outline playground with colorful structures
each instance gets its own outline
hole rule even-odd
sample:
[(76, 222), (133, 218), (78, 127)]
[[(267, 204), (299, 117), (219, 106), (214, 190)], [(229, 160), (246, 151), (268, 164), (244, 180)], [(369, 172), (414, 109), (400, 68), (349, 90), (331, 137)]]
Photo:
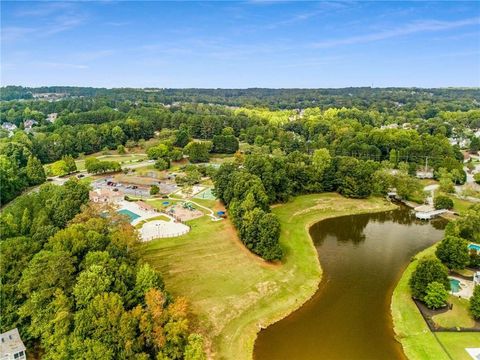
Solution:
[(195, 219), (200, 217), (204, 215), (204, 213), (196, 208), (191, 202), (186, 201), (184, 202), (177, 203), (170, 206), (166, 209), (166, 213), (170, 216), (179, 221), (187, 221)]

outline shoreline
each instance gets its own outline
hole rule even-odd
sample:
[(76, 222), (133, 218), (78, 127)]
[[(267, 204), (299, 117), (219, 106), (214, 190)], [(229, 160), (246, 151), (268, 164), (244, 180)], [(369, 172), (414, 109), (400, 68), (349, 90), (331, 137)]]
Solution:
[[(304, 224), (303, 228), (307, 235), (310, 249), (314, 251), (316, 255), (315, 257), (319, 275), (315, 280), (314, 287), (311, 288), (309, 292), (301, 295), (306, 295), (298, 302), (297, 300), (294, 307), (291, 307), (282, 312), (275, 315), (265, 323), (261, 324), (253, 340), (252, 356), (249, 358), (255, 359), (254, 355), (255, 343), (259, 333), (263, 330), (279, 321), (284, 319), (292, 314), (299, 309), (314, 296), (317, 291), (323, 277), (323, 272), (317, 251), (310, 233), (310, 228), (317, 223), (328, 219), (345, 216), (351, 216), (370, 213), (377, 213), (395, 210), (398, 206), (391, 202), (388, 204), (383, 204), (384, 208), (378, 209), (365, 209), (349, 211), (342, 211), (337, 214), (328, 215), (322, 217), (320, 212), (317, 217), (315, 217)], [(361, 201), (366, 199), (348, 199), (352, 201), (358, 200)], [(371, 199), (379, 199), (377, 198), (368, 198)]]
[(428, 327), (414, 302), (412, 301), (410, 289), (408, 283), (410, 276), (416, 267), (419, 259), (433, 254), (438, 244), (437, 243), (417, 253), (413, 258), (411, 262), (403, 272), (401, 277), (396, 285), (392, 295), (390, 309), (393, 323), (393, 327), (395, 338), (401, 345), (405, 355), (410, 360), (425, 359), (430, 357), (440, 360), (449, 360), (449, 357), (444, 350), (435, 335)]

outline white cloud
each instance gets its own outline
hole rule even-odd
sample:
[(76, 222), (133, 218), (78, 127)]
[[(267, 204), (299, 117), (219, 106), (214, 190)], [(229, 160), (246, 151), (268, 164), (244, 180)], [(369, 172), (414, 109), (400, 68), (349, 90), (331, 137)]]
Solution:
[(35, 5), (17, 11), (13, 16), (18, 17), (24, 17), (28, 18), (29, 26), (10, 26), (2, 27), (1, 32), (2, 42), (9, 42), (18, 41), (24, 39), (31, 39), (51, 36), (80, 26), (88, 20), (88, 15), (84, 12), (79, 10), (75, 3), (54, 2), (52, 3), (35, 3)]
[(87, 65), (81, 64), (61, 63), (59, 62), (38, 62), (33, 64), (36, 65), (40, 67), (44, 67), (58, 69), (85, 69), (89, 68)]
[(318, 42), (312, 44), (312, 47), (317, 48), (326, 48), (363, 43), (368, 43), (412, 34), (426, 32), (431, 32), (447, 30), (472, 25), (476, 25), (480, 24), (480, 18), (472, 18), (455, 21), (442, 21), (432, 20), (420, 21), (408, 24), (404, 26), (369, 34), (355, 36), (339, 39), (326, 40)]

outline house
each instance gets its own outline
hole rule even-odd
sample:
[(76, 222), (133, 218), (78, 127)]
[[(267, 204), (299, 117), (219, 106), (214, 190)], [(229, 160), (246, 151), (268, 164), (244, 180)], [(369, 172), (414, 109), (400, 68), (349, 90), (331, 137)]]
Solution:
[(39, 123), (35, 120), (33, 119), (29, 119), (24, 121), (24, 128), (27, 129), (31, 129), (33, 126), (38, 124)]
[(58, 113), (51, 113), (47, 115), (47, 121), (51, 123), (54, 123), (56, 120), (58, 116)]
[(124, 199), (124, 195), (123, 192), (118, 191), (114, 191), (106, 188), (99, 188), (101, 189), (96, 189), (92, 191), (89, 191), (89, 200), (95, 203), (115, 203), (120, 201)]
[(13, 131), (17, 129), (17, 126), (14, 124), (9, 122), (5, 122), (1, 125), (3, 129), (9, 131)]
[(394, 124), (382, 125), (381, 127), (382, 131), (384, 129), (398, 129), (399, 127), (399, 125), (395, 123)]
[(464, 148), (468, 148), (470, 144), (470, 140), (465, 138), (460, 138), (452, 137), (448, 139), (450, 143), (452, 146), (457, 145), (461, 148), (464, 149)]
[(13, 136), (14, 132), (17, 128), (18, 127), (14, 124), (9, 122), (6, 122), (1, 125), (2, 129), (6, 130), (8, 132), (8, 136), (10, 137)]
[(0, 360), (26, 360), (26, 347), (21, 339), (17, 328), (11, 330), (4, 333), (0, 334)]
[(432, 179), (434, 178), (434, 174), (433, 170), (432, 170), (426, 169), (428, 170), (418, 170), (416, 173), (416, 177), (420, 179)]

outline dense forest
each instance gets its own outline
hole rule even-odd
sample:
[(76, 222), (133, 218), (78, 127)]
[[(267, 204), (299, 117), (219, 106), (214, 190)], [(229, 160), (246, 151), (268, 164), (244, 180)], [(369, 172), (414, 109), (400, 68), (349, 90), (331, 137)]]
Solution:
[[(159, 103), (157, 98), (149, 98), (150, 91), (135, 89), (117, 89), (49, 88), (31, 89), (6, 87), (1, 90), (5, 93), (27, 91), (47, 91), (66, 92), (72, 96), (53, 101), (41, 100), (13, 100), (0, 102), (0, 121), (14, 124), (20, 129), (13, 132), (1, 130), (0, 151), (1, 175), (5, 190), (2, 195), (2, 204), (10, 201), (25, 188), (42, 182), (44, 178), (36, 162), (51, 163), (66, 157), (94, 153), (104, 149), (114, 149), (120, 146), (133, 146), (154, 137), (161, 130), (177, 131), (184, 139), (176, 139), (174, 145), (180, 148), (186, 146), (189, 139), (209, 140), (213, 143), (209, 151), (219, 153), (234, 153), (238, 148), (238, 141), (251, 145), (250, 151), (274, 154), (289, 154), (295, 152), (311, 155), (315, 149), (326, 148), (333, 156), (350, 156), (364, 160), (404, 162), (418, 166), (427, 160), (434, 169), (461, 170), (459, 161), (463, 158), (457, 148), (450, 146), (447, 137), (472, 138), (472, 149), (480, 146), (470, 132), (480, 127), (480, 111), (477, 104), (478, 90), (439, 89), (430, 91), (422, 90), (415, 94), (405, 89), (278, 90), (244, 89), (245, 94), (260, 101), (271, 95), (283, 99), (281, 94), (295, 98), (300, 92), (318, 100), (326, 100), (325, 105), (298, 110), (274, 110), (244, 107), (234, 108), (211, 104), (199, 104), (199, 99), (207, 93), (229, 95), (242, 105), (248, 106), (239, 94), (243, 90), (198, 90), (197, 97), (182, 98), (189, 101), (169, 106)], [(27, 132), (20, 131), (28, 119), (37, 120), (38, 126)], [(53, 124), (45, 119), (49, 113), (58, 113), (58, 118)], [(172, 94), (194, 94), (193, 90), (171, 90)], [(30, 158), (30, 177), (24, 176)], [(148, 95), (145, 99), (136, 100), (139, 94)], [(321, 94), (330, 94), (329, 101)], [(403, 95), (405, 102), (398, 102)]]
[(464, 111), (478, 106), (480, 97), (480, 89), (466, 89), (453, 88), (432, 89), (418, 88), (372, 88), (368, 87), (358, 88), (323, 89), (269, 89), (261, 88), (239, 89), (169, 89), (147, 88), (143, 89), (123, 88), (116, 89), (54, 86), (48, 87), (32, 88), (16, 86), (8, 86), (2, 88), (0, 100), (32, 99), (34, 94), (57, 93), (72, 97), (99, 97), (108, 98), (114, 101), (131, 101), (158, 102), (166, 104), (180, 103), (193, 103), (216, 104), (232, 106), (242, 106), (265, 107), (272, 109), (292, 109), (314, 107), (319, 107), (323, 109), (331, 107), (356, 107), (362, 109), (375, 108), (381, 111), (396, 107), (405, 106), (409, 111), (421, 103), (428, 105), (437, 105), (440, 110), (452, 111), (459, 110)]
[(44, 359), (181, 359), (204, 360), (202, 336), (191, 333), (188, 316), (188, 306), (185, 299), (172, 297), (165, 288), (159, 275), (147, 264), (141, 262), (137, 249), (138, 239), (133, 227), (112, 210), (87, 207), (88, 187), (75, 180), (70, 180), (63, 186), (43, 185), (38, 192), (18, 198), (16, 202), (3, 211), (0, 217), (2, 240), (0, 244), (0, 260), (2, 277), (1, 296), (1, 332), (18, 327), (26, 345)]

